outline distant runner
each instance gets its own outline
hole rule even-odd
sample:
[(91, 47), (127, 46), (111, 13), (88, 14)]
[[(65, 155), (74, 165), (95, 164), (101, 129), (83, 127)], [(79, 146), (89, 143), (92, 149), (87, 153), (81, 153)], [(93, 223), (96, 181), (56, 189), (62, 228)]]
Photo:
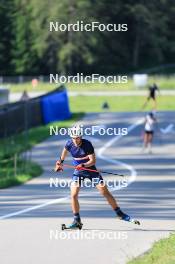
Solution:
[(144, 132), (144, 136), (143, 151), (147, 149), (148, 149), (149, 154), (150, 153), (152, 153), (152, 144), (154, 132), (154, 125), (156, 121), (156, 120), (155, 116), (153, 112), (149, 112), (151, 113), (148, 113), (145, 119), (144, 125), (145, 123)]
[(151, 86), (149, 86), (149, 94), (146, 100), (146, 101), (143, 106), (142, 109), (144, 109), (149, 101), (152, 100), (154, 104), (153, 106), (155, 111), (157, 108), (156, 94), (157, 90), (160, 94), (160, 91), (157, 85), (155, 83)]
[(81, 170), (81, 168), (87, 168), (91, 169), (96, 170), (95, 164), (96, 162), (96, 158), (93, 146), (91, 142), (85, 139), (82, 139), (81, 127), (77, 126), (71, 128), (70, 133), (71, 139), (67, 141), (67, 142), (63, 150), (59, 160), (56, 163), (55, 171), (63, 171), (63, 163), (69, 151), (73, 158), (73, 164), (76, 168), (72, 176), (71, 193), (71, 200), (72, 208), (74, 219), (73, 223), (68, 226), (68, 228), (78, 228), (82, 226), (80, 214), (80, 209), (79, 205), (78, 196), (81, 184), (87, 177), (91, 182), (93, 181), (95, 182), (95, 186), (104, 197), (105, 197), (119, 219), (126, 221), (132, 222), (136, 224), (140, 224), (139, 221), (133, 219), (128, 215), (123, 212), (120, 208), (118, 204), (104, 183), (103, 179), (99, 172), (92, 172), (84, 170)]

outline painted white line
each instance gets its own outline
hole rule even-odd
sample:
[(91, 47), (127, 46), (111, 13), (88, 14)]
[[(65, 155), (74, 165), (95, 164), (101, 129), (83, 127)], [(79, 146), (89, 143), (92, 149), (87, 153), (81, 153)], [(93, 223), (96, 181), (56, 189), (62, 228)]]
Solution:
[[(126, 163), (113, 159), (109, 158), (108, 156), (104, 156), (103, 153), (105, 153), (107, 148), (114, 144), (115, 142), (120, 140), (123, 136), (124, 135), (120, 135), (115, 137), (114, 137), (110, 140), (101, 148), (99, 150), (97, 154), (98, 158), (99, 158), (107, 162), (114, 164), (119, 165), (124, 167), (131, 172), (131, 177), (130, 175), (129, 179), (127, 183), (127, 186), (133, 182), (134, 181), (135, 181), (137, 174), (136, 170), (130, 165)], [(136, 122), (136, 123), (132, 125), (127, 128), (128, 132), (128, 133), (135, 129), (138, 126), (143, 123), (143, 119), (141, 119)], [(119, 186), (114, 187), (116, 188), (110, 188), (110, 191), (113, 191), (118, 190), (123, 188), (125, 188), (121, 186), (123, 185)]]
[[(129, 181), (130, 183), (135, 180), (136, 175), (136, 171), (133, 168), (133, 167), (127, 164), (116, 160), (111, 159), (101, 154), (106, 151), (106, 149), (116, 142), (116, 141), (120, 140), (123, 136), (122, 135), (113, 138), (106, 143), (103, 147), (99, 149), (97, 156), (101, 159), (107, 161), (108, 161), (111, 163), (124, 166), (126, 168), (131, 171), (131, 176)], [(52, 204), (61, 203), (69, 199), (70, 197), (71, 196), (67, 196), (67, 197), (55, 199), (38, 205), (21, 210), (13, 213), (7, 214), (3, 216), (0, 217), (0, 220), (10, 218), (14, 216), (20, 215), (37, 209), (45, 207)], [(132, 131), (134, 129), (140, 124), (144, 121), (142, 120), (144, 119), (140, 120), (134, 124), (128, 127), (128, 132)], [(115, 188), (113, 188), (112, 191), (116, 190), (119, 188), (117, 187)], [(80, 196), (85, 196), (86, 194), (87, 193), (83, 194)]]
[(174, 124), (170, 124), (165, 128), (160, 128), (160, 131), (164, 134), (173, 133), (174, 131)]
[(68, 196), (64, 198), (60, 198), (49, 201), (45, 203), (40, 204), (35, 206), (24, 209), (16, 212), (5, 215), (0, 217), (0, 220), (10, 218), (14, 216), (20, 215), (34, 210), (50, 205), (58, 203), (61, 203), (69, 199), (71, 197), (69, 196)]
[(101, 142), (101, 139), (97, 138), (93, 136), (86, 136), (86, 139), (92, 142), (98, 143)]

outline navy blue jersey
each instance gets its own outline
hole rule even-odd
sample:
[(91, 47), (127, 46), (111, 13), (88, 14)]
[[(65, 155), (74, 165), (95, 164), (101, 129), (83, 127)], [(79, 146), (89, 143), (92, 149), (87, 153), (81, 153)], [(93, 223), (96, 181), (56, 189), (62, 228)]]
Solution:
[(89, 161), (88, 155), (94, 154), (94, 149), (90, 141), (86, 140), (87, 139), (82, 139), (82, 144), (79, 146), (75, 146), (71, 138), (70, 140), (68, 140), (65, 146), (66, 150), (70, 152), (73, 158), (73, 163), (75, 166), (82, 163), (87, 163), (85, 162)]

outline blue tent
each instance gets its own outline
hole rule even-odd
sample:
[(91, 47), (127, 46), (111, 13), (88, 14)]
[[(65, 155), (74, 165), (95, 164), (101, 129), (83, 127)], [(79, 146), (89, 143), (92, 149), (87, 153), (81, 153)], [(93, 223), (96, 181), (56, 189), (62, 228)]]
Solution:
[(59, 121), (63, 120), (68, 119), (72, 116), (71, 115), (69, 107), (69, 103), (66, 89), (65, 88), (63, 89), (58, 89), (46, 95), (42, 96), (41, 101), (41, 106), (42, 110), (43, 120), (45, 124), (55, 121)]

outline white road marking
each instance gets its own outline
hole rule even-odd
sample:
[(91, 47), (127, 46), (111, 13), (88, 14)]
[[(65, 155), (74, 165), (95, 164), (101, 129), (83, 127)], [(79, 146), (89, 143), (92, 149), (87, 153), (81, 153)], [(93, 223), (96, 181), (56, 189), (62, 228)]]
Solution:
[(106, 125), (95, 125), (97, 126), (93, 126), (96, 128), (94, 132), (94, 134), (95, 134), (101, 130), (99, 129), (106, 129)]
[(86, 136), (86, 139), (92, 142), (95, 142), (98, 143), (102, 141), (100, 139), (93, 136)]
[(160, 128), (160, 131), (164, 134), (173, 133), (174, 131), (174, 124), (170, 124), (165, 128)]
[(61, 203), (69, 199), (70, 196), (68, 196), (64, 198), (60, 198), (49, 201), (35, 206), (24, 209), (16, 212), (5, 215), (0, 217), (0, 220), (13, 217), (14, 216), (16, 216), (22, 214), (38, 209), (52, 204)]
[[(121, 139), (124, 136), (120, 135), (122, 136), (116, 136), (107, 142), (103, 147), (99, 149), (97, 156), (101, 159), (117, 165), (121, 165), (131, 171), (131, 176), (129, 181), (130, 183), (134, 181), (136, 177), (136, 172), (133, 167), (128, 164), (116, 160), (110, 159), (108, 159), (110, 158), (103, 155), (102, 155), (106, 150), (109, 147), (117, 141)], [(63, 202), (69, 199), (70, 197), (71, 196), (67, 196), (67, 197), (55, 199), (38, 205), (21, 210), (13, 213), (10, 213), (0, 217), (0, 221), (1, 220), (13, 217), (14, 216), (20, 215), (37, 209), (45, 207), (49, 205)], [(140, 124), (144, 121), (142, 120), (144, 119), (140, 120), (134, 124), (128, 127), (128, 132), (132, 131), (134, 129)], [(113, 191), (119, 188), (117, 187), (115, 188), (113, 188), (112, 191)], [(87, 194), (85, 194), (80, 195), (83, 196)]]
[[(135, 181), (137, 174), (136, 170), (130, 165), (126, 163), (113, 159), (109, 158), (108, 156), (104, 156), (103, 154), (106, 150), (106, 149), (112, 145), (117, 141), (121, 139), (124, 136), (120, 135), (115, 137), (114, 137), (110, 140), (101, 148), (99, 150), (97, 154), (98, 158), (99, 158), (107, 162), (114, 164), (119, 165), (124, 167), (131, 172), (131, 176), (130, 176), (128, 181), (127, 186), (133, 182), (134, 181)], [(128, 127), (128, 133), (132, 131), (134, 129), (139, 125), (143, 123), (143, 119), (140, 119), (134, 124)], [(122, 185), (114, 188), (111, 188), (110, 191), (113, 191), (118, 190), (123, 188)]]

